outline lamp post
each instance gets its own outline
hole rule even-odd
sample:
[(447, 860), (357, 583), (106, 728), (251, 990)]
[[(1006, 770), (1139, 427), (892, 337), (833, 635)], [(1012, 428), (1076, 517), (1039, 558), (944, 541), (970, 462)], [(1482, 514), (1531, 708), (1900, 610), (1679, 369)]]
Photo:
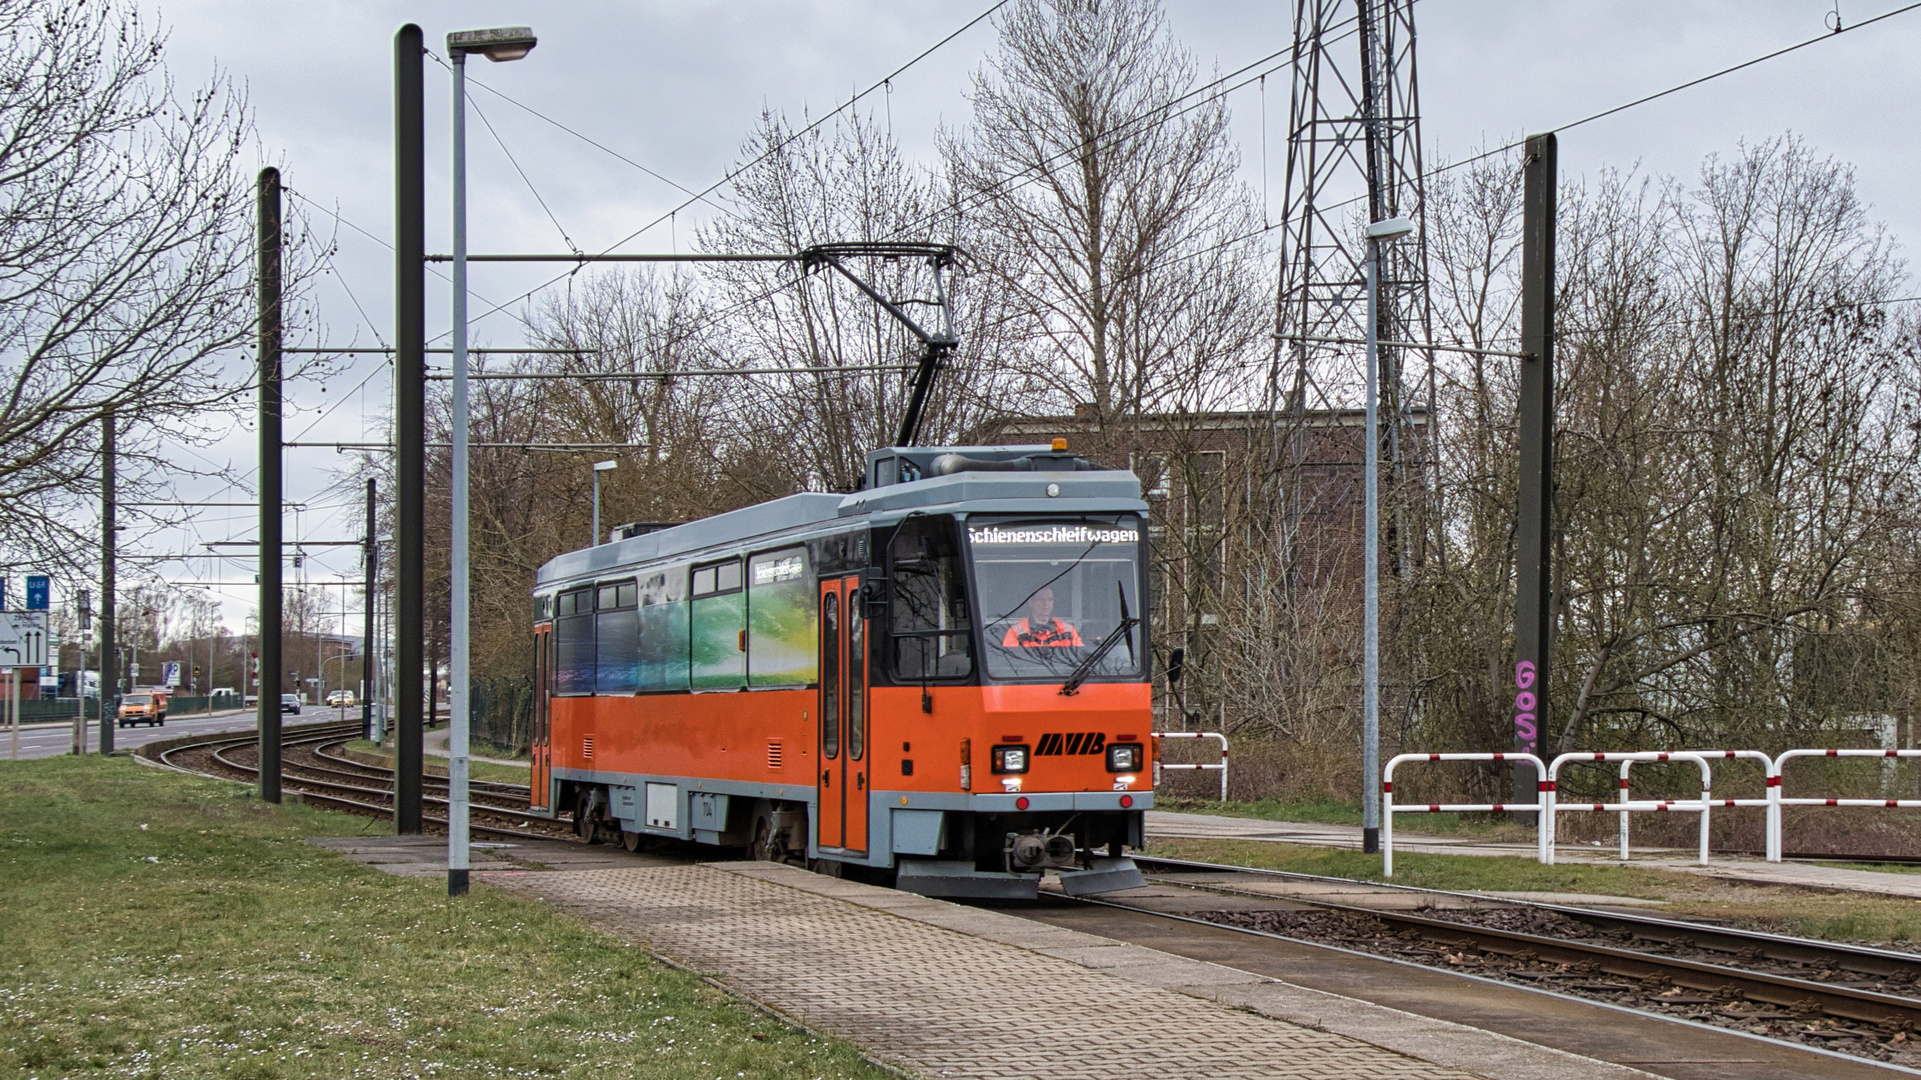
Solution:
[(1379, 459), (1378, 376), (1378, 308), (1380, 247), (1411, 233), (1414, 224), (1405, 218), (1394, 217), (1371, 223), (1367, 228), (1366, 297), (1366, 357), (1364, 503), (1363, 759), (1364, 776), (1363, 852), (1379, 853), (1380, 810), (1379, 719), (1379, 622), (1378, 477)]
[(618, 460), (609, 460), (593, 464), (593, 530), (591, 546), (597, 546), (601, 543), (600, 516), (600, 503), (601, 473), (616, 469)]
[(494, 62), (516, 61), (529, 53), (538, 41), (529, 27), (506, 27), (448, 33), (446, 41), (453, 74), (452, 164), (452, 398), (451, 629), (449, 706), (448, 893), (456, 897), (469, 892), (468, 703), (470, 681), (469, 658), (469, 411), (467, 357), (467, 251), (465, 185), (465, 58), (478, 52)]

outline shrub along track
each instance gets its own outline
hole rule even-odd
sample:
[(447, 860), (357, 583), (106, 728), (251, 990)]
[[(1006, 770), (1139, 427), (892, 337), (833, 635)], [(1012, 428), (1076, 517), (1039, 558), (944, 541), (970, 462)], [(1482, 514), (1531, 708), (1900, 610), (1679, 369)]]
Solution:
[[(387, 820), (393, 817), (394, 769), (351, 759), (341, 752), (346, 743), (361, 736), (358, 721), (287, 728), (282, 737), (282, 789), (309, 803)], [(471, 831), (494, 836), (564, 839), (574, 836), (568, 818), (554, 819), (527, 810), (528, 790), (525, 786), (488, 782), (469, 782)], [(170, 767), (218, 778), (254, 783), (258, 780), (257, 735), (214, 735), (145, 746), (135, 752)], [(429, 775), (423, 779), (422, 809), (447, 806), (447, 779)], [(422, 823), (445, 830), (445, 817), (423, 812)]]
[[(1323, 944), (1858, 1056), (1913, 1067), (1921, 1065), (1921, 955), (1627, 914), (1456, 893), (1377, 885), (1381, 890), (1469, 900), (1474, 906), (1386, 910), (1275, 893), (1274, 878), (1359, 886), (1373, 883), (1144, 857), (1136, 860), (1152, 882), (1191, 889), (1200, 895), (1179, 916), (1312, 944)], [(1273, 909), (1210, 910), (1205, 894), (1277, 900)], [(1125, 897), (1102, 901), (1130, 907)]]

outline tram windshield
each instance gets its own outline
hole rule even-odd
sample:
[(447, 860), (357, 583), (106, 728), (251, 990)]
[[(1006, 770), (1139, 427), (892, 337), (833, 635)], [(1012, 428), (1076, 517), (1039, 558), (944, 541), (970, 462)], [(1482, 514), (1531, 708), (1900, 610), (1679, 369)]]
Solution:
[(1141, 525), (1132, 514), (1109, 517), (1046, 521), (973, 518), (967, 523), (966, 536), (980, 604), (985, 672), (992, 678), (1065, 680), (1077, 674), (1093, 678), (1138, 677), (1143, 669), (1145, 603), (1140, 591)]

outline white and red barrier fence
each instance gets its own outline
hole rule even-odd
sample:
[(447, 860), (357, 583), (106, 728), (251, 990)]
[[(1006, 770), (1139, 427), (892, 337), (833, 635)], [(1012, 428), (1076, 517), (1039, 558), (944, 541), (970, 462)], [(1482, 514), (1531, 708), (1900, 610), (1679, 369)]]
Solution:
[[(1755, 760), (1762, 764), (1765, 784), (1763, 798), (1724, 798), (1711, 800), (1714, 806), (1732, 808), (1765, 808), (1765, 856), (1770, 861), (1780, 861), (1781, 853), (1779, 819), (1777, 803), (1779, 776), (1775, 761), (1763, 752), (1751, 750), (1700, 750), (1690, 752), (1705, 758), (1731, 760)], [(1629, 815), (1623, 813), (1619, 823), (1619, 858), (1624, 861), (1629, 860)], [(1622, 761), (1620, 776), (1620, 797), (1624, 802), (1628, 799), (1629, 773), (1636, 760)]]
[(1229, 752), (1227, 737), (1223, 734), (1212, 732), (1153, 732), (1155, 739), (1202, 738), (1217, 740), (1219, 747), (1219, 760), (1215, 763), (1188, 764), (1178, 763), (1164, 763), (1157, 757), (1154, 763), (1156, 787), (1160, 782), (1160, 774), (1165, 771), (1218, 771), (1220, 775), (1220, 801), (1226, 802), (1228, 779), (1227, 773)]
[(1921, 808), (1921, 799), (1885, 799), (1822, 797), (1786, 797), (1784, 775), (1786, 765), (1793, 759), (1813, 757), (1834, 758), (1877, 758), (1882, 759), (1921, 758), (1921, 750), (1819, 749), (1799, 749), (1786, 751), (1776, 758), (1773, 767), (1773, 782), (1770, 790), (1774, 804), (1770, 811), (1772, 820), (1771, 831), (1777, 848), (1769, 853), (1769, 861), (1780, 861), (1784, 830), (1782, 806), (1800, 806)]
[[(1691, 812), (1699, 814), (1699, 862), (1706, 864), (1709, 858), (1709, 819), (1712, 794), (1712, 771), (1703, 755), (1687, 752), (1566, 753), (1555, 758), (1548, 768), (1545, 818), (1540, 825), (1541, 863), (1552, 865), (1555, 861), (1556, 817), (1558, 813), (1574, 811), (1612, 812), (1621, 814), (1621, 833), (1625, 836), (1627, 815), (1636, 812)], [(1663, 762), (1686, 761), (1698, 765), (1701, 778), (1701, 797), (1696, 800), (1632, 800), (1628, 798), (1627, 779), (1629, 767), (1636, 762)], [(1560, 771), (1566, 764), (1621, 762), (1621, 797), (1615, 802), (1561, 803), (1557, 795)], [(1624, 838), (1620, 857), (1629, 857)]]
[[(1551, 796), (1547, 768), (1536, 755), (1524, 753), (1430, 753), (1426, 754), (1404, 754), (1393, 757), (1384, 767), (1381, 794), (1382, 801), (1381, 832), (1384, 876), (1392, 877), (1394, 813), (1436, 813), (1526, 811), (1542, 812)], [(1468, 761), (1523, 762), (1530, 764), (1536, 772), (1537, 801), (1529, 804), (1414, 804), (1395, 806), (1393, 798), (1393, 774), (1399, 764), (1416, 761), (1439, 762)], [(1551, 864), (1551, 828), (1540, 830), (1540, 861)]]
[[(1793, 806), (1921, 808), (1921, 799), (1786, 795), (1783, 778), (1787, 763), (1800, 758), (1871, 758), (1886, 761), (1921, 757), (1921, 749), (1794, 749), (1772, 758), (1758, 750), (1708, 751), (1588, 752), (1559, 755), (1549, 764), (1527, 753), (1434, 753), (1397, 755), (1384, 766), (1382, 788), (1382, 841), (1384, 877), (1392, 874), (1394, 813), (1535, 812), (1542, 815), (1537, 835), (1537, 858), (1545, 865), (1555, 864), (1555, 817), (1562, 812), (1610, 812), (1619, 814), (1619, 857), (1629, 859), (1629, 815), (1639, 812), (1683, 812), (1699, 814), (1699, 861), (1705, 865), (1709, 857), (1709, 822), (1711, 807), (1756, 808), (1765, 810), (1765, 856), (1768, 861), (1782, 862), (1785, 845), (1783, 807)], [(1394, 804), (1392, 779), (1397, 765), (1419, 761), (1527, 762), (1537, 773), (1537, 802), (1524, 804)], [(1632, 765), (1651, 762), (1691, 762), (1701, 771), (1701, 798), (1632, 800), (1629, 785)], [(1619, 762), (1619, 795), (1615, 802), (1567, 803), (1558, 798), (1559, 774), (1566, 764)], [(1710, 759), (1758, 761), (1764, 770), (1765, 796), (1761, 798), (1714, 798)]]

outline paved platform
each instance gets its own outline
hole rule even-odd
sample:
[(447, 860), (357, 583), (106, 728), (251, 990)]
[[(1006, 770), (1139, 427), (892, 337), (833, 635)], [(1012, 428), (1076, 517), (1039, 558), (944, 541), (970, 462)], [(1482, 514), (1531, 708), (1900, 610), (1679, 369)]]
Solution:
[[(476, 880), (569, 909), (810, 1028), (852, 1039), (877, 1058), (918, 1076), (980, 1078), (1041, 1077), (1056, 1080), (1151, 1076), (1159, 1080), (1290, 1077), (1306, 1080), (1562, 1080), (1634, 1080), (1651, 1074), (1253, 974), (980, 908), (824, 877), (781, 865), (746, 863), (693, 864), (559, 842), (533, 841), (475, 851)], [(436, 838), (380, 838), (315, 841), (388, 872), (424, 876), (445, 873)]]
[[(1788, 886), (1889, 895), (1921, 900), (1921, 873), (1873, 871), (1802, 861), (1771, 863), (1751, 856), (1713, 854), (1707, 866), (1699, 865), (1693, 853), (1675, 849), (1636, 849), (1628, 865), (1686, 873), (1753, 884)], [(1147, 811), (1146, 828), (1148, 840), (1182, 838), (1245, 840), (1355, 849), (1362, 845), (1359, 827), (1333, 824), (1283, 822), (1216, 815)], [(1395, 851), (1456, 855), (1537, 858), (1533, 842), (1502, 842), (1482, 838), (1416, 833), (1395, 829)], [(1563, 843), (1555, 854), (1559, 862), (1621, 865), (1615, 846), (1584, 847)], [(1496, 894), (1553, 903), (1568, 902), (1533, 894)], [(1649, 902), (1614, 898), (1614, 903), (1644, 904)]]

